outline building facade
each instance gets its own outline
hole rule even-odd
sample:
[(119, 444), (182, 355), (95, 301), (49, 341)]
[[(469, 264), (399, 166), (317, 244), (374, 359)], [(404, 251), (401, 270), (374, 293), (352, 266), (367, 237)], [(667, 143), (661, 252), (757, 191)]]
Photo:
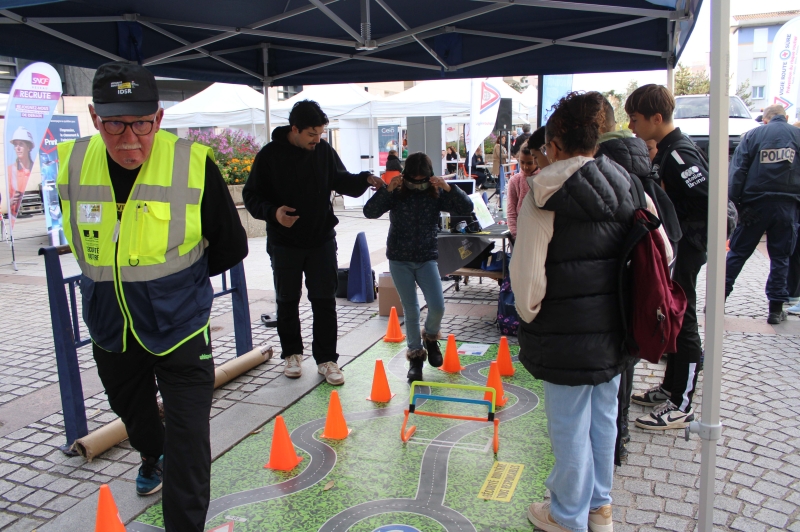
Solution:
[(800, 15), (800, 10), (798, 10), (732, 16), (730, 57), (731, 79), (736, 82), (731, 91), (745, 82), (749, 82), (751, 95), (751, 111), (759, 111), (769, 105), (771, 56), (774, 38), (778, 31), (786, 22)]

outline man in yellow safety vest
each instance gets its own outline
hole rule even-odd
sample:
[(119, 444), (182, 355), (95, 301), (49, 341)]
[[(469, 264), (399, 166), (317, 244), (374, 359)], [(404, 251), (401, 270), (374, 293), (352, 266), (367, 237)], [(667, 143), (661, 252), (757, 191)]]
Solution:
[[(164, 523), (167, 531), (203, 531), (210, 495), (210, 444), (209, 421), (214, 379), (214, 366), (209, 335), (209, 322), (213, 291), (209, 278), (239, 264), (247, 254), (247, 238), (210, 148), (181, 139), (159, 128), (164, 112), (158, 105), (158, 89), (152, 73), (137, 65), (114, 61), (98, 67), (93, 82), (93, 104), (88, 107), (98, 134), (58, 145), (60, 167), (57, 182), (62, 205), (65, 234), (81, 269), (82, 314), (92, 339), (94, 358), (111, 407), (124, 423), (132, 446), (141, 454), (142, 462), (136, 484), (137, 494), (150, 495), (163, 488)], [(157, 391), (163, 400), (166, 430), (159, 417)]]

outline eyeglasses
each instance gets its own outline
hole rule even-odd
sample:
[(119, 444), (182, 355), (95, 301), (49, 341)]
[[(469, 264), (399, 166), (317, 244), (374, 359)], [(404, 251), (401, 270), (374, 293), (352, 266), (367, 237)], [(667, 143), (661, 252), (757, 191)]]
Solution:
[(125, 122), (116, 120), (106, 121), (101, 120), (102, 126), (107, 134), (117, 136), (122, 135), (127, 127), (130, 127), (134, 134), (138, 136), (143, 136), (147, 135), (152, 131), (155, 120), (140, 120), (132, 122)]
[[(540, 152), (546, 157), (548, 156), (547, 149), (547, 145), (550, 143), (547, 143), (540, 148)], [(552, 144), (561, 151), (563, 151), (563, 147), (562, 149), (554, 140), (551, 140)]]

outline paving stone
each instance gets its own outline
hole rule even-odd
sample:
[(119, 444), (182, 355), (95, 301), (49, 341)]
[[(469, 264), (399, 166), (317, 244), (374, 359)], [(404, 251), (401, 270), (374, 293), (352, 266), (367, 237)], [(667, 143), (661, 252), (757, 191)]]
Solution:
[(789, 519), (786, 515), (764, 508), (755, 514), (754, 518), (759, 521), (778, 528), (784, 528)]
[(767, 527), (763, 524), (748, 518), (742, 517), (737, 517), (731, 524), (731, 529), (735, 530), (739, 530), (745, 532), (765, 532)]
[(35, 489), (24, 486), (18, 485), (12, 489), (3, 493), (2, 497), (10, 501), (15, 502), (19, 501), (35, 491)]
[(658, 517), (656, 524), (657, 528), (682, 532), (686, 530), (690, 522), (689, 520), (670, 515), (663, 514)]
[(21, 501), (22, 503), (37, 507), (41, 506), (52, 499), (56, 496), (56, 494), (42, 489), (36, 491)]
[(41, 525), (42, 521), (32, 519), (28, 518), (23, 518), (11, 525), (7, 528), (2, 529), (6, 532), (30, 532), (36, 528)]
[(753, 486), (753, 490), (763, 494), (778, 498), (782, 498), (787, 494), (788, 489), (778, 485), (765, 481), (761, 481)]
[(625, 519), (628, 524), (642, 524), (655, 523), (658, 515), (654, 512), (643, 511), (632, 509), (628, 509), (625, 516)]
[(43, 508), (57, 512), (62, 512), (70, 508), (79, 502), (81, 502), (79, 498), (63, 495), (55, 498), (46, 503)]

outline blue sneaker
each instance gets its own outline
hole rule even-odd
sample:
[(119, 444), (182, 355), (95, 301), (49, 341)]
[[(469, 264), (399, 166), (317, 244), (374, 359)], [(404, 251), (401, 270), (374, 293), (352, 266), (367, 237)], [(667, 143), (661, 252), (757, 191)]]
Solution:
[(786, 310), (787, 313), (792, 314), (800, 314), (800, 304), (797, 304), (787, 309)]
[(151, 458), (142, 457), (142, 464), (139, 470), (138, 476), (136, 480), (136, 490), (137, 494), (142, 496), (151, 495), (161, 490), (163, 483), (163, 455), (156, 461)]

